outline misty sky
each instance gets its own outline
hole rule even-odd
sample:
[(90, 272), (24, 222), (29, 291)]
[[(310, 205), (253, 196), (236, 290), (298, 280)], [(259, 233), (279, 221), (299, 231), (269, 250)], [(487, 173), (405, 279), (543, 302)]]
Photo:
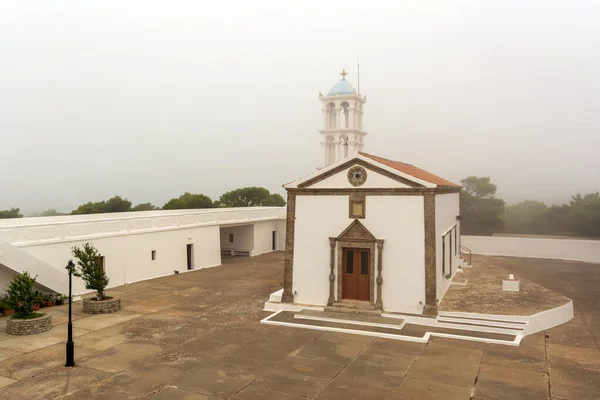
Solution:
[(57, 1), (4, 1), (0, 6), (0, 209), (13, 206), (29, 212), (52, 208), (68, 212), (83, 202), (103, 200), (118, 194), (136, 203), (148, 201), (160, 205), (186, 191), (204, 193), (214, 198), (236, 187), (255, 185), (283, 194), (282, 184), (313, 172), (323, 159), (318, 130), (322, 121), (318, 91), (326, 92), (337, 82), (342, 67), (351, 73), (346, 78), (356, 86), (356, 54), (361, 59), (361, 93), (367, 95), (365, 152), (410, 163), (457, 182), (468, 175), (490, 176), (499, 187), (498, 196), (511, 203), (524, 199), (537, 199), (550, 203), (567, 201), (573, 193), (600, 190), (600, 2), (596, 1), (334, 1)]

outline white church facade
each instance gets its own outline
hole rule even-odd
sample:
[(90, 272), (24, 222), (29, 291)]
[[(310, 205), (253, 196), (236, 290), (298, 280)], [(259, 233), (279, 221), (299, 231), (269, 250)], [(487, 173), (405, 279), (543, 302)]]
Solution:
[(435, 314), (437, 307), (462, 261), (460, 255), (459, 193), (461, 186), (411, 165), (363, 153), (365, 133), (363, 126), (365, 98), (356, 92), (342, 70), (342, 78), (325, 96), (321, 95), (324, 128), (319, 130), (325, 165), (312, 174), (284, 185), (287, 192), (286, 247), (284, 273), (284, 285), (278, 309), (312, 307), (349, 311), (354, 308), (378, 311), (418, 314)]

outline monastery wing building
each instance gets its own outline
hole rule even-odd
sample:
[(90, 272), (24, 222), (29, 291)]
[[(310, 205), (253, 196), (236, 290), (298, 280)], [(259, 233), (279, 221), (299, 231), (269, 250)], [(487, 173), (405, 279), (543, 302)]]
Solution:
[(320, 95), (324, 123), (320, 133), (324, 164), (317, 172), (284, 185), (288, 195), (284, 286), (281, 295), (281, 304), (319, 306), (350, 312), (354, 309), (421, 314), (434, 313), (462, 261), (460, 255), (459, 193), (461, 186), (412, 165), (363, 152), (367, 133), (362, 126), (366, 96), (361, 96), (345, 78), (346, 72), (342, 71), (342, 77), (325, 96)]

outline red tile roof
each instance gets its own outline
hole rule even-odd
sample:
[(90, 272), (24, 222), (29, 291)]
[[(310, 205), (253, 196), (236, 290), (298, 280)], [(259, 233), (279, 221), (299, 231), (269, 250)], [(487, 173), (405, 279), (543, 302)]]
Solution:
[(442, 187), (461, 187), (461, 185), (456, 184), (412, 165), (379, 157), (365, 153), (359, 151), (359, 154), (375, 161), (419, 179), (435, 184)]

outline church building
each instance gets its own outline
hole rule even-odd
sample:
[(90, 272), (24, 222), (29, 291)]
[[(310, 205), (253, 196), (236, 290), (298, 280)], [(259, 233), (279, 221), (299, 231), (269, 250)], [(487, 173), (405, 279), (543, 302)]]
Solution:
[(340, 311), (365, 310), (419, 314), (434, 314), (461, 262), (460, 253), (459, 185), (407, 163), (391, 160), (364, 152), (366, 132), (362, 126), (366, 97), (357, 92), (345, 78), (347, 72), (341, 71), (342, 79), (325, 95), (320, 94), (323, 117), (320, 133), (324, 164), (314, 173), (284, 185), (288, 196), (287, 207), (284, 284), (280, 305), (298, 309), (304, 307)]

